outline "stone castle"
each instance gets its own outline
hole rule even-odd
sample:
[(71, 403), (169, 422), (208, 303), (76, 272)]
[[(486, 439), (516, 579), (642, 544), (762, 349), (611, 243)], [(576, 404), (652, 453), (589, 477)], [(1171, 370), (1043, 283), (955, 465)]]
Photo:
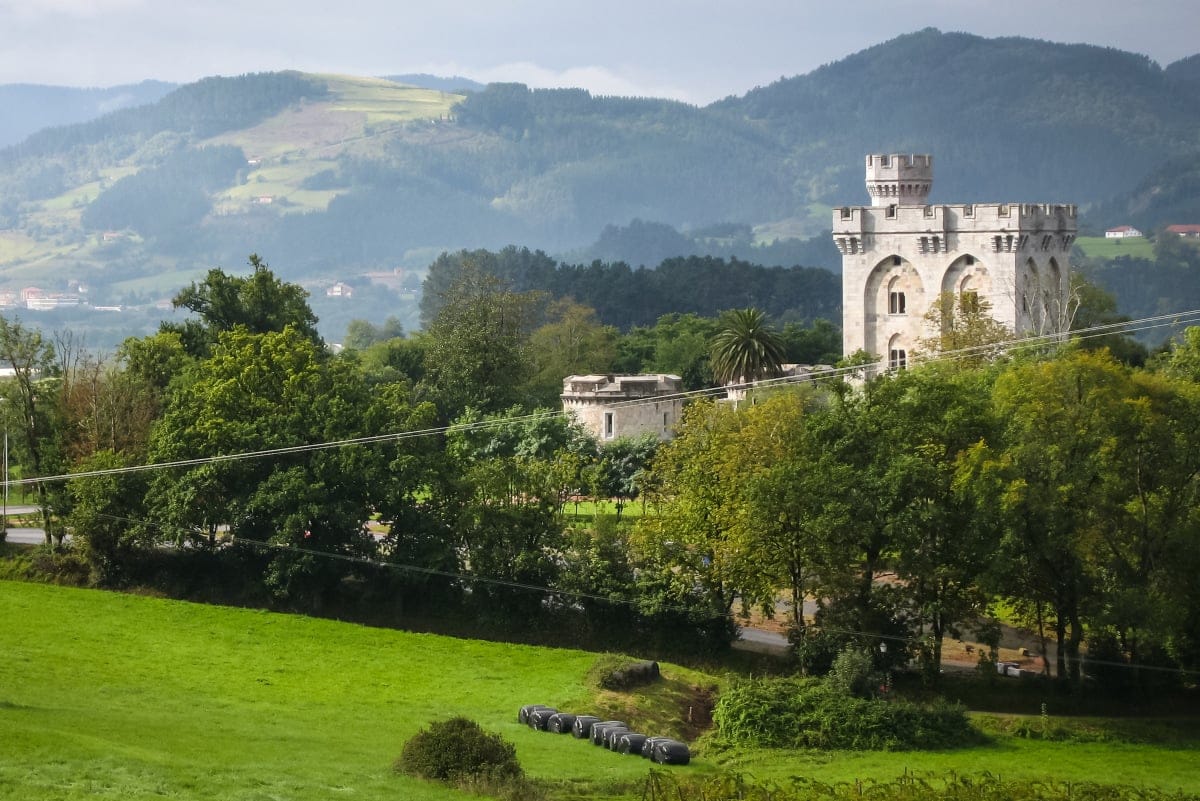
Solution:
[(1062, 335), (1069, 325), (1069, 254), (1077, 232), (1075, 205), (1003, 203), (930, 205), (926, 201), (934, 179), (931, 155), (875, 154), (866, 156), (866, 184), (872, 205), (834, 208), (832, 218), (833, 238), (843, 258), (843, 338), (846, 357), (861, 349), (885, 361), (890, 368), (904, 368), (922, 340), (935, 337), (938, 333), (926, 316), (943, 293), (987, 302), (991, 316), (1017, 334)]

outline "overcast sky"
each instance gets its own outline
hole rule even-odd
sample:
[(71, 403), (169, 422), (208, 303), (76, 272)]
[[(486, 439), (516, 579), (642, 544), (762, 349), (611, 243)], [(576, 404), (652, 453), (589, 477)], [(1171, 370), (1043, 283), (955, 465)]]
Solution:
[(994, 36), (1018, 35), (1064, 42), (1087, 42), (1146, 54), (1163, 65), (1200, 51), (1200, 0), (831, 0), (689, 0), (427, 0), (210, 0), (0, 0), (0, 82), (104, 87), (150, 79), (185, 82), (208, 76), (283, 69), (368, 75), (420, 72), (465, 76), (480, 81), (521, 81), (533, 86), (580, 86), (599, 94), (666, 96), (701, 104), (807, 71), (866, 47), (924, 27)]

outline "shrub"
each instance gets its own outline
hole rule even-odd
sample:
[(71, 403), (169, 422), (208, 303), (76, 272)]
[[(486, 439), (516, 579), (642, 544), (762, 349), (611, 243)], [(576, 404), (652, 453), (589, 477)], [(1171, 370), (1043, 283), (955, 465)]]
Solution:
[(962, 707), (941, 702), (930, 705), (921, 705), (899, 700), (873, 700), (853, 697), (837, 691), (815, 679), (775, 679), (741, 683), (722, 694), (713, 715), (722, 737), (736, 743), (764, 747), (876, 750), (902, 750), (958, 747), (978, 741), (979, 735), (970, 725)]
[(839, 653), (826, 677), (826, 683), (829, 688), (844, 695), (866, 698), (874, 697), (883, 679), (874, 669), (873, 659), (870, 653), (861, 648), (850, 647)]
[(514, 746), (496, 734), (486, 732), (475, 722), (463, 717), (456, 717), (444, 721), (434, 722), (407, 741), (394, 767), (396, 771), (428, 779), (447, 781), (466, 781), (471, 780), (504, 781), (522, 778), (523, 772), (517, 759)]

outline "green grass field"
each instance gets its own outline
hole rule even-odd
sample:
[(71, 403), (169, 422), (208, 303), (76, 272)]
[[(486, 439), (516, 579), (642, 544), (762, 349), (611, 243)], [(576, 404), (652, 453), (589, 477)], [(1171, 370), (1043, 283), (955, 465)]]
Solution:
[(1076, 243), (1088, 258), (1112, 259), (1121, 256), (1155, 260), (1153, 244), (1143, 237), (1111, 239), (1104, 237), (1081, 237), (1077, 238)]
[[(491, 643), (371, 628), (312, 618), (192, 604), (138, 596), (0, 581), (0, 798), (27, 799), (329, 799), (434, 799), (466, 797), (455, 791), (392, 774), (390, 766), (406, 739), (430, 720), (462, 713), (510, 739), (530, 777), (551, 783), (549, 798), (633, 798), (649, 767), (643, 760), (621, 757), (564, 736), (533, 732), (515, 723), (515, 712), (522, 703), (545, 702), (565, 709), (643, 715), (664, 727), (680, 725), (690, 686), (714, 681), (711, 677), (667, 665), (667, 682), (639, 696), (596, 695), (585, 678), (597, 657), (585, 652)], [(905, 770), (976, 772), (1143, 784), (1175, 789), (1200, 787), (1200, 761), (1194, 740), (1167, 745), (1040, 742), (1003, 737), (991, 745), (942, 753), (809, 753), (705, 747), (688, 771), (712, 771), (724, 766), (765, 778), (805, 774), (829, 781), (857, 778), (893, 779)]]

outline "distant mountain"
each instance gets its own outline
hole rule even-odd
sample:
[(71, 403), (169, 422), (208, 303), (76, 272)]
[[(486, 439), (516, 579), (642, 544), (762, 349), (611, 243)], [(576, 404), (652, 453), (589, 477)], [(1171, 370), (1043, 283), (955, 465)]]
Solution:
[(486, 88), (486, 85), (465, 77), (459, 76), (446, 77), (422, 73), (411, 73), (389, 76), (385, 76), (386, 80), (423, 88), (456, 93), (461, 93), (481, 91)]
[(1166, 67), (1165, 73), (1169, 79), (1191, 83), (1200, 83), (1200, 54), (1196, 54), (1172, 63)]
[[(1200, 144), (1200, 85), (1182, 86), (1146, 56), (1087, 45), (1067, 45), (1022, 38), (989, 38), (927, 29), (870, 48), (800, 77), (789, 78), (718, 103), (712, 109), (775, 130), (789, 148), (797, 174), (809, 176), (814, 199), (837, 203), (858, 202), (865, 197), (860, 189), (863, 154), (874, 152), (928, 152), (935, 156), (934, 199), (941, 201), (985, 201), (1074, 202), (1086, 206), (1126, 190), (1167, 160), (1193, 152)], [(1187, 65), (1179, 65), (1174, 72), (1191, 74)]]
[(142, 83), (105, 88), (78, 88), (23, 84), (0, 85), (0, 107), (5, 111), (0, 117), (0, 148), (16, 143), (42, 128), (68, 125), (93, 119), (115, 110), (143, 105), (155, 102), (176, 88), (175, 84), (149, 80)]
[[(256, 251), (282, 276), (322, 292), (332, 282), (371, 278), (400, 290), (419, 284), (419, 275), (442, 251), (519, 245), (580, 258), (612, 259), (653, 266), (666, 257), (714, 255), (787, 266), (838, 267), (838, 257), (825, 237), (833, 205), (864, 203), (863, 155), (870, 152), (931, 152), (935, 159), (934, 201), (1074, 202), (1093, 215), (1138, 213), (1137, 223), (1152, 228), (1188, 212), (1190, 168), (1200, 150), (1200, 87), (1192, 58), (1163, 69), (1143, 56), (1097, 47), (922, 30), (867, 49), (820, 69), (702, 107), (664, 99), (596, 97), (581, 89), (547, 90), (408, 75), (393, 79), (275, 73), (207, 79), (169, 91), (153, 104), (123, 108), (75, 124), (43, 127), (0, 151), (0, 292), (35, 285), (52, 292), (83, 284), (97, 305), (143, 304), (166, 297), (214, 264), (237, 270)], [(1144, 198), (1129, 212), (1112, 206), (1141, 185)], [(354, 294), (384, 305), (394, 301), (388, 291)]]

